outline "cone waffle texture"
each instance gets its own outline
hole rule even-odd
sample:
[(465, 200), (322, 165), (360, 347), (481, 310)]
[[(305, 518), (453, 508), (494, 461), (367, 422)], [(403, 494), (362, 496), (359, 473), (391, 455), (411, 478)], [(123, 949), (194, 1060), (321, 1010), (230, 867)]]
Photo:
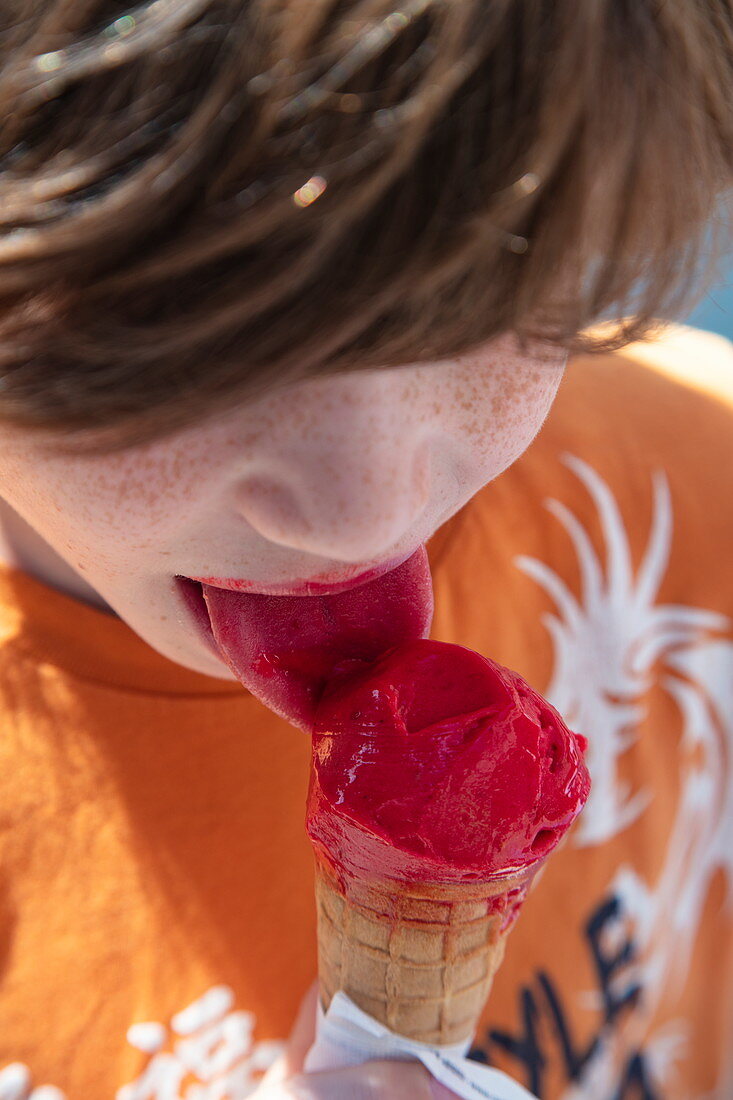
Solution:
[(487, 883), (462, 885), (380, 883), (363, 879), (340, 879), (322, 858), (316, 857), (316, 894), (318, 921), (319, 979), (324, 1010), (338, 990), (344, 990), (354, 1003), (398, 1034), (433, 1045), (456, 1044), (474, 1035), (496, 971), (503, 958), (506, 938), (537, 868)]

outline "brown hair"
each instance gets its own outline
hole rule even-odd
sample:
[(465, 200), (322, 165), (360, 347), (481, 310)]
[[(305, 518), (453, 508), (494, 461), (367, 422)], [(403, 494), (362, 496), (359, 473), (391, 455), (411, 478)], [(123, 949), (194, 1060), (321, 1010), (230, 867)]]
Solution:
[[(447, 358), (509, 331), (580, 352), (619, 348), (695, 304), (719, 270), (726, 239), (715, 219), (730, 193), (733, 152), (733, 5), (730, 0), (332, 0), (152, 0), (132, 8), (115, 0), (3, 0), (0, 26), (0, 421), (76, 437), (74, 450), (106, 451), (155, 438), (290, 381), (333, 372)], [(82, 448), (86, 429), (103, 429), (104, 445)], [(623, 320), (590, 333), (589, 324), (611, 314)]]

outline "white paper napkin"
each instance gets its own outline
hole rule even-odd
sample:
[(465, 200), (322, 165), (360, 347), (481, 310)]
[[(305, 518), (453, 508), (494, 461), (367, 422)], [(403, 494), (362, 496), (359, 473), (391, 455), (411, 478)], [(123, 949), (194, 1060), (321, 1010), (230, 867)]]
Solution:
[(534, 1095), (502, 1072), (465, 1058), (471, 1042), (453, 1046), (432, 1046), (399, 1036), (356, 1006), (343, 991), (338, 991), (332, 1000), (328, 1010), (324, 1015), (319, 1003), (315, 1042), (305, 1058), (304, 1070), (308, 1072), (359, 1065), (366, 1061), (376, 1059), (419, 1060), (435, 1078), (458, 1096), (467, 1100), (538, 1100)]

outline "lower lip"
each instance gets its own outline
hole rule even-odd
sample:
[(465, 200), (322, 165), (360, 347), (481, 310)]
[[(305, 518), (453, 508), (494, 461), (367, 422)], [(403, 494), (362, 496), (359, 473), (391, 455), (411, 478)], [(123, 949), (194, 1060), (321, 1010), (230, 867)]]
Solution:
[(178, 576), (175, 579), (183, 599), (196, 625), (198, 633), (202, 641), (221, 662), (221, 653), (214, 637), (206, 603), (204, 599), (200, 583), (186, 577)]

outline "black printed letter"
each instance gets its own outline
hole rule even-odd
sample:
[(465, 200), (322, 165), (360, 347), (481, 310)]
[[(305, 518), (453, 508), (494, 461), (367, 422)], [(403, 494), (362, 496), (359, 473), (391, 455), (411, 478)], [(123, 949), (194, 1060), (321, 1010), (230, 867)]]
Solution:
[(617, 896), (611, 896), (593, 913), (586, 926), (586, 932), (597, 971), (604, 1002), (606, 1024), (611, 1024), (624, 1006), (636, 1004), (642, 989), (638, 984), (630, 985), (619, 995), (612, 987), (613, 979), (624, 966), (635, 959), (637, 952), (633, 940), (626, 938), (616, 954), (607, 955), (602, 944), (604, 930), (609, 924), (622, 916), (621, 902)]
[(542, 1100), (542, 1076), (546, 1063), (546, 1059), (539, 1045), (536, 1029), (536, 1023), (539, 1013), (531, 990), (523, 986), (521, 993), (521, 1006), (524, 1034), (516, 1038), (504, 1032), (491, 1030), (487, 1038), (522, 1063), (527, 1073), (526, 1083), (529, 1090)]

